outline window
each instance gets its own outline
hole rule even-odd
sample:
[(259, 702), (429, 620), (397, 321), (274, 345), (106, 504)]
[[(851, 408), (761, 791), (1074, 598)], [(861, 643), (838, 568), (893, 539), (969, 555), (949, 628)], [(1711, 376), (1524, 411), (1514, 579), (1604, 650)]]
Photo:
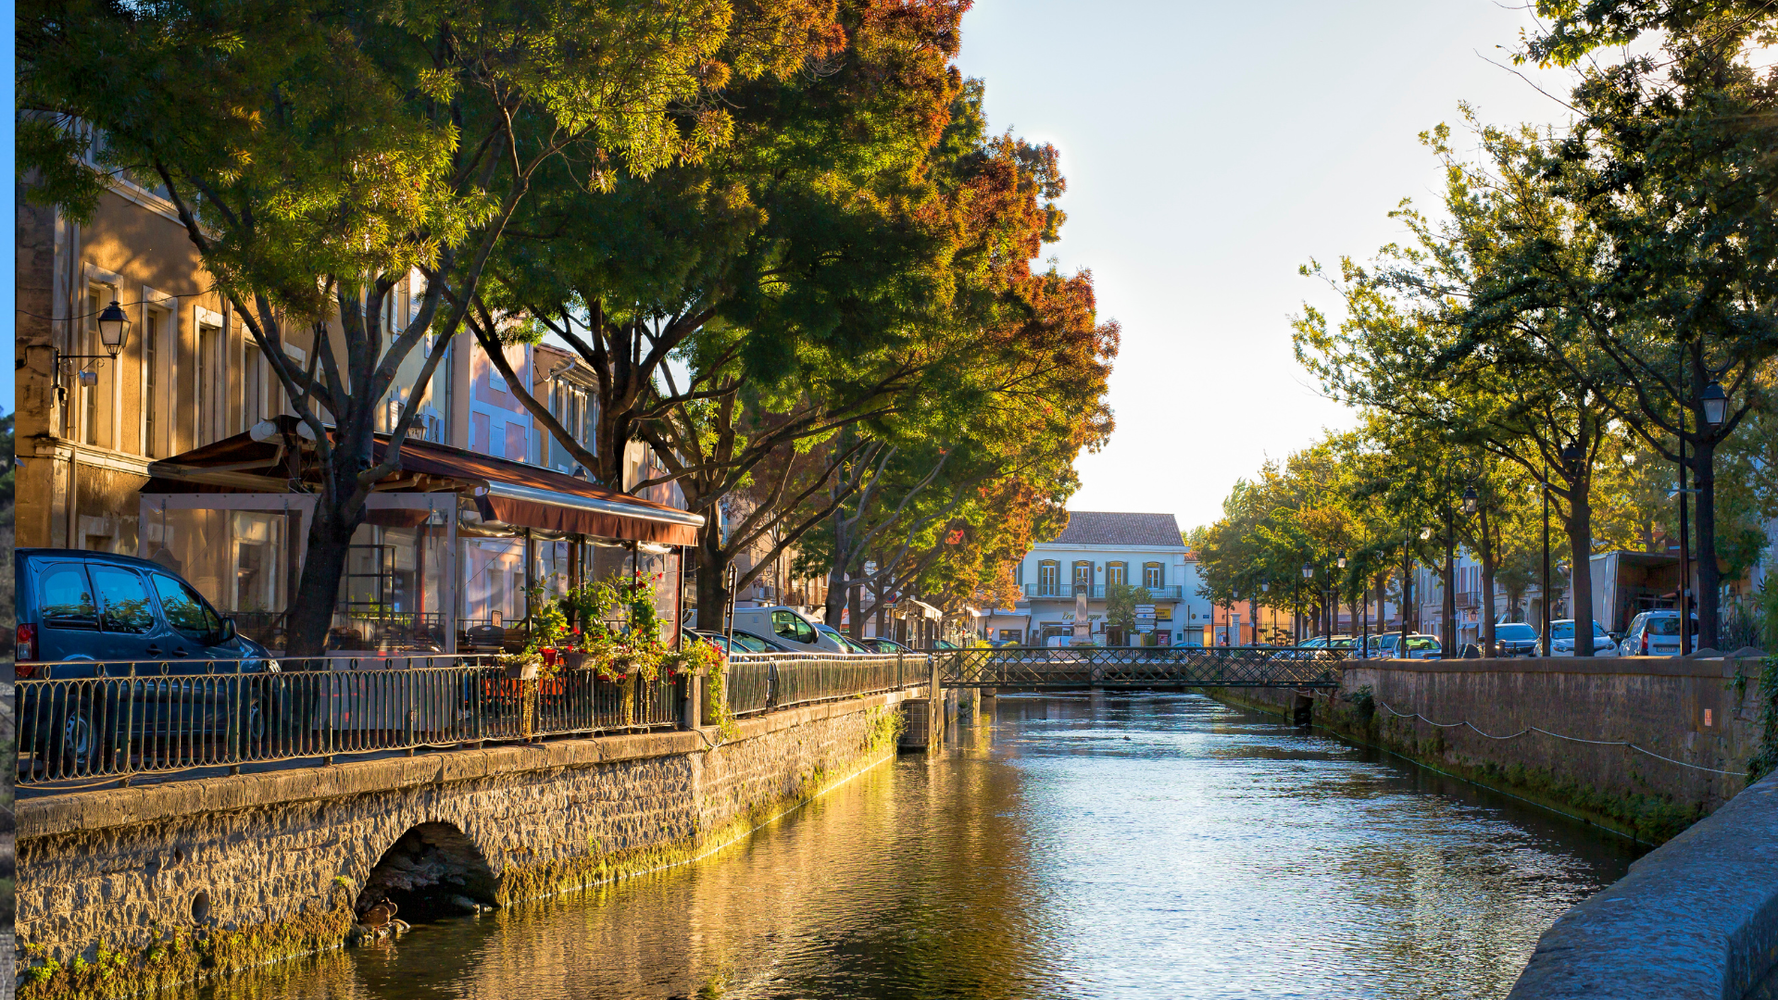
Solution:
[(775, 611), (772, 615), (773, 631), (780, 636), (804, 644), (813, 644), (816, 640), (815, 630), (799, 616), (789, 611)]
[(220, 630), (220, 618), (192, 588), (176, 579), (156, 572), (153, 576), (154, 586), (168, 623), (177, 631), (195, 640), (208, 639)]
[(243, 412), (243, 423), (248, 430), (264, 418), (262, 356), (258, 347), (253, 344), (247, 344), (244, 349), (243, 377), (244, 381)]
[[(79, 354), (96, 355), (102, 353), (102, 345), (98, 335), (97, 318), (104, 307), (102, 287), (94, 285), (89, 287), (85, 342)], [(96, 446), (99, 442), (99, 389), (96, 377), (93, 385), (84, 385), (80, 390), (84, 395), (82, 440), (87, 444)]]
[(152, 458), (158, 456), (157, 443), (157, 413), (160, 405), (159, 346), (161, 315), (153, 310), (145, 309), (143, 344), (143, 391), (144, 425), (143, 455)]
[(130, 570), (113, 566), (93, 566), (91, 571), (94, 587), (98, 594), (103, 616), (102, 621), (105, 631), (141, 634), (152, 631), (155, 621), (146, 586), (139, 574)]
[(216, 350), (220, 339), (220, 329), (217, 325), (199, 325), (195, 372), (196, 376), (195, 387), (197, 402), (194, 412), (194, 443), (199, 446), (209, 443), (212, 430), (216, 425), (214, 410), (217, 388), (213, 383), (216, 376), (215, 367)]
[(1128, 584), (1128, 564), (1123, 562), (1111, 562), (1106, 565), (1106, 580), (1107, 586)]
[(1045, 560), (1039, 562), (1038, 571), (1038, 595), (1043, 596), (1059, 596), (1059, 563), (1052, 560)]
[(1073, 565), (1073, 583), (1076, 594), (1084, 592), (1090, 595), (1093, 583), (1094, 567), (1091, 561), (1076, 561)]
[(1151, 591), (1160, 589), (1165, 585), (1164, 568), (1163, 564), (1159, 562), (1148, 562), (1143, 564), (1143, 586)]
[(97, 611), (84, 568), (77, 565), (59, 564), (46, 569), (39, 579), (39, 614), (47, 627), (93, 630), (98, 629)]

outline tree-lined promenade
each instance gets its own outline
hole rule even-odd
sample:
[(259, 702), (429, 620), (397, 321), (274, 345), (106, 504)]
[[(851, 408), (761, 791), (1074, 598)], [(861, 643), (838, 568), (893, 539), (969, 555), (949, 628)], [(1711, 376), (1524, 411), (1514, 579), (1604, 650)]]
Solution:
[[(1481, 564), (1482, 641), (1491, 648), (1499, 615), (1526, 613), (1520, 598), (1541, 573), (1544, 503), (1557, 524), (1553, 558), (1568, 568), (1555, 580), (1572, 588), (1577, 637), (1592, 634), (1591, 554), (1616, 548), (1656, 552), (1686, 545), (1696, 579), (1697, 647), (1719, 647), (1721, 586), (1742, 576), (1767, 544), (1763, 524), (1778, 514), (1778, 216), (1771, 210), (1778, 179), (1778, 78), (1760, 57), (1778, 29), (1778, 13), (1751, 3), (1551, 3), (1538, 4), (1551, 26), (1530, 41), (1520, 60), (1574, 67), (1571, 126), (1560, 131), (1488, 126), (1466, 108), (1463, 130), (1439, 126), (1421, 137), (1445, 173), (1441, 204), (1430, 214), (1405, 201), (1392, 213), (1407, 235), (1366, 262), (1344, 257), (1334, 269), (1312, 262), (1302, 271), (1331, 285), (1345, 308), (1340, 318), (1308, 306), (1294, 324), (1297, 356), (1329, 395), (1362, 411), (1358, 429), (1330, 435), (1236, 487), (1201, 540), (1211, 597), (1303, 612), (1331, 632), (1339, 607), (1396, 601), (1417, 563), (1448, 575), (1453, 547), (1464, 547)], [(1769, 642), (1778, 640), (1778, 591), (1762, 595)], [(1646, 55), (1609, 59), (1608, 47), (1658, 41)]]

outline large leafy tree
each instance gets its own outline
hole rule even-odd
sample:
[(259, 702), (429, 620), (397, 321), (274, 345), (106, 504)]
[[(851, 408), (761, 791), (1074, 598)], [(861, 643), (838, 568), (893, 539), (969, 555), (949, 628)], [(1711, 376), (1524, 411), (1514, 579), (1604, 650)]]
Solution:
[[(208, 269), (282, 384), (318, 455), (319, 497), (289, 624), (293, 654), (321, 651), (349, 544), (374, 484), (399, 466), (400, 447), (448, 341), (469, 314), (490, 259), (535, 181), (550, 171), (573, 173), (589, 188), (609, 188), (621, 173), (643, 176), (677, 161), (698, 159), (728, 139), (729, 115), (713, 99), (728, 79), (791, 74), (830, 44), (823, 4), (767, 0), (735, 8), (710, 0), (672, 0), (657, 4), (564, 0), (540, 4), (416, 2), (360, 11), (295, 2), (111, 4), (76, 0), (28, 4), (20, 10), (21, 157), (42, 178), (36, 194), (83, 214), (94, 206), (108, 169), (126, 169), (160, 182)], [(372, 436), (385, 399), (417, 349), (425, 353), (407, 405), (379, 461)], [(426, 291), (412, 320), (384, 330), (384, 299), (415, 269), (426, 275)], [(282, 348), (294, 331), (313, 328), (313, 365), (298, 369)]]
[[(1778, 69), (1761, 66), (1749, 56), (1778, 37), (1778, 9), (1742, 0), (1595, 0), (1585, 3), (1544, 1), (1539, 9), (1551, 19), (1548, 30), (1533, 38), (1522, 58), (1582, 67), (1572, 100), (1580, 119), (1566, 139), (1529, 155), (1609, 242), (1597, 273), (1578, 274), (1540, 262), (1546, 280), (1582, 293), (1598, 345), (1632, 389), (1618, 415), (1654, 450), (1672, 462), (1683, 458), (1696, 483), (1700, 645), (1715, 646), (1720, 584), (1718, 546), (1738, 547), (1718, 525), (1715, 453), (1762, 404), (1761, 369), (1778, 350), (1778, 218), (1770, 208), (1778, 186), (1778, 164), (1769, 153), (1778, 139)], [(1728, 418), (1718, 427), (1707, 423), (1702, 398), (1711, 382), (1719, 382), (1731, 401)], [(1595, 59), (1596, 50), (1639, 40), (1658, 42), (1642, 53), (1612, 61)]]

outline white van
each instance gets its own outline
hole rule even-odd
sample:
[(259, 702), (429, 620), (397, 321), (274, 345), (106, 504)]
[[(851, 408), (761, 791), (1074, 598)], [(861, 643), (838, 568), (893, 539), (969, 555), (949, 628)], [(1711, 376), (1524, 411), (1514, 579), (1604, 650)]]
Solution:
[(791, 648), (812, 652), (828, 652), (845, 653), (846, 649), (833, 637), (822, 633), (816, 622), (798, 610), (787, 606), (759, 608), (736, 608), (733, 614), (733, 628), (761, 635), (775, 636)]

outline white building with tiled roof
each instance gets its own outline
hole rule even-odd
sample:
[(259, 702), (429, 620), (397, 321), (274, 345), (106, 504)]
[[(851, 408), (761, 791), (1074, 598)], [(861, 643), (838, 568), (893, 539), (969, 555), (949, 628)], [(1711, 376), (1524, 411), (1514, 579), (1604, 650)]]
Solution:
[(1108, 586), (1125, 583), (1147, 588), (1155, 608), (1155, 633), (1167, 644), (1201, 644), (1210, 609), (1207, 601), (1197, 596), (1198, 570), (1172, 514), (1118, 512), (1072, 511), (1067, 527), (1056, 539), (1036, 545), (1020, 562), (1016, 576), (1023, 597), (1016, 609), (999, 611), (989, 623), (989, 639), (1041, 644), (1047, 637), (1073, 633), (1078, 594), (1086, 595), (1090, 630), (1096, 642), (1105, 642), (1105, 599)]

